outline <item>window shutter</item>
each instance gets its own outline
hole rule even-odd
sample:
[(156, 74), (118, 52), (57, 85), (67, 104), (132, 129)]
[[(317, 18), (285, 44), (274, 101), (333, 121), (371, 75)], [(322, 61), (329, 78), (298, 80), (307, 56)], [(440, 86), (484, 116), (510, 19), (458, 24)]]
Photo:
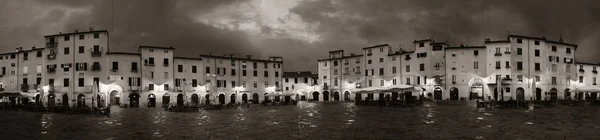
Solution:
[(83, 63), (83, 67), (84, 71), (87, 71), (87, 65), (88, 67), (87, 63)]
[(132, 77), (129, 77), (128, 80), (128, 85), (131, 86), (132, 86)]

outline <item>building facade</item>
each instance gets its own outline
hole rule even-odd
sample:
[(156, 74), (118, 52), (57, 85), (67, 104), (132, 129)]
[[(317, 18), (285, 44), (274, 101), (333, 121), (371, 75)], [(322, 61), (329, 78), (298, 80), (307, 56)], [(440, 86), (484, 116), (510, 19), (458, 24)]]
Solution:
[[(318, 60), (319, 83), (322, 87), (314, 94), (335, 92), (342, 88), (351, 91), (358, 88), (371, 87), (381, 87), (401, 84), (413, 86), (418, 90), (410, 91), (432, 100), (469, 100), (481, 98), (488, 100), (561, 100), (574, 98), (569, 91), (575, 88), (583, 86), (593, 86), (597, 75), (593, 70), (598, 64), (578, 63), (574, 60), (577, 45), (563, 42), (562, 40), (554, 41), (543, 38), (514, 35), (508, 35), (506, 40), (494, 40), (486, 39), (483, 46), (463, 46), (451, 47), (445, 42), (436, 42), (432, 39), (418, 40), (413, 41), (414, 51), (399, 50), (394, 52), (391, 46), (386, 44), (363, 48), (363, 55), (344, 55), (343, 50), (329, 52), (329, 59)], [(357, 99), (366, 100), (376, 100), (388, 97), (383, 93), (375, 93), (373, 94), (359, 94)], [(336, 73), (346, 68), (357, 68), (358, 73), (365, 72), (354, 77)], [(335, 64), (347, 61), (358, 60), (365, 62), (357, 67)], [(352, 83), (347, 88), (336, 86), (336, 83)], [(596, 93), (590, 93), (589, 98), (597, 97)], [(588, 96), (578, 96), (579, 99)]]
[(283, 75), (283, 83), (284, 93), (287, 93), (299, 95), (296, 100), (303, 101), (308, 101), (308, 100), (313, 92), (317, 91), (318, 85), (318, 75), (316, 74), (312, 74), (312, 72), (308, 71), (300, 71), (298, 72), (284, 72)]
[[(109, 52), (108, 34), (107, 30), (93, 30), (87, 31), (77, 31), (44, 36), (46, 40), (46, 46), (42, 48), (34, 48), (27, 50), (18, 47), (15, 52), (0, 54), (0, 93), (12, 93), (16, 96), (4, 96), (1, 101), (15, 104), (27, 102), (34, 102), (48, 106), (66, 106), (79, 108), (90, 107), (103, 107), (109, 105), (120, 105), (126, 107), (156, 107), (172, 105), (186, 105), (244, 103), (257, 103), (269, 99), (268, 94), (282, 94), (283, 57), (271, 57), (267, 59), (254, 59), (249, 56), (244, 57), (203, 55), (193, 58), (173, 56), (175, 49), (171, 47), (140, 46), (137, 53), (117, 52)], [(30, 95), (25, 97), (21, 94)]]

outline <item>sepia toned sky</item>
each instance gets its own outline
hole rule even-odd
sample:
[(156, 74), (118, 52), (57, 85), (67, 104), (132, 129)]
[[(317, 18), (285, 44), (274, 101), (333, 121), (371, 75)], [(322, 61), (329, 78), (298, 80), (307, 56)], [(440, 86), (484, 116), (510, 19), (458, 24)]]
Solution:
[(327, 58), (327, 52), (331, 50), (344, 49), (347, 54), (351, 53), (360, 54), (361, 48), (381, 44), (391, 44), (397, 51), (401, 46), (408, 50), (412, 49), (412, 41), (429, 38), (439, 41), (448, 41), (452, 45), (482, 45), (484, 39), (500, 40), (505, 39), (507, 34), (514, 34), (538, 37), (545, 37), (552, 40), (557, 40), (562, 36), (565, 42), (578, 44), (576, 60), (584, 62), (600, 63), (600, 2), (596, 0), (502, 0), (404, 0), (179, 0), (175, 1), (157, 0), (103, 0), (91, 1), (69, 0), (0, 0), (0, 52), (12, 51), (19, 46), (28, 49), (34, 46), (42, 47), (44, 43), (43, 35), (71, 32), (76, 29), (89, 31), (89, 27), (99, 30), (103, 29), (110, 31), (111, 51), (128, 52), (136, 52), (139, 45), (170, 46), (176, 48), (176, 56), (196, 57), (200, 54), (235, 54), (239, 56), (251, 55), (265, 59), (269, 56), (284, 56), (284, 69), (288, 71), (316, 70), (316, 60)]

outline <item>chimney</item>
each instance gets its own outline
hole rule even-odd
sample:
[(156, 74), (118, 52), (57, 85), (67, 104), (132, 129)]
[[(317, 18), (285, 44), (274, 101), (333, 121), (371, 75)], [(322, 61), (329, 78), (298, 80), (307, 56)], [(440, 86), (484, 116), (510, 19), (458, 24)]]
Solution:
[(486, 42), (490, 42), (490, 38), (486, 38), (485, 41)]
[(78, 33), (78, 29), (77, 30), (76, 28), (75, 33)]
[(246, 59), (251, 59), (252, 55), (246, 55)]
[(349, 55), (353, 56), (356, 54), (352, 53)]
[(229, 54), (230, 58), (233, 58), (234, 54)]

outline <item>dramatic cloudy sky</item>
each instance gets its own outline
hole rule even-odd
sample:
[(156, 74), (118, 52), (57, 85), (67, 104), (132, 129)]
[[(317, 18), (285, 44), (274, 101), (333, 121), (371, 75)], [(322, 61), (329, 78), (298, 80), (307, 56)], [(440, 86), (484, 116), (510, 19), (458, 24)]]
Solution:
[(467, 44), (474, 45), (482, 45), (484, 38), (504, 39), (508, 33), (547, 38), (557, 41), (561, 34), (566, 42), (579, 44), (576, 59), (580, 61), (596, 63), (600, 61), (600, 0), (576, 0), (572, 1), (556, 0), (534, 0), (530, 1), (518, 0), (378, 0), (179, 0), (175, 1), (155, 0), (105, 0), (101, 1), (59, 0), (0, 0), (0, 51), (11, 51), (18, 47), (30, 48), (35, 45), (41, 47), (43, 43), (43, 35), (72, 31), (76, 29), (88, 30), (91, 25), (96, 29), (110, 30), (112, 46), (110, 51), (136, 52), (139, 45), (170, 46), (176, 47), (176, 55), (195, 57), (199, 54), (232, 54), (243, 55), (250, 54), (256, 57), (283, 56), (285, 61), (285, 70), (316, 70), (316, 60), (326, 58), (329, 50), (344, 49), (348, 53), (360, 53), (361, 48), (378, 44), (387, 43), (397, 48), (410, 46), (413, 40), (423, 39), (432, 37), (439, 42), (447, 40), (453, 45)]

